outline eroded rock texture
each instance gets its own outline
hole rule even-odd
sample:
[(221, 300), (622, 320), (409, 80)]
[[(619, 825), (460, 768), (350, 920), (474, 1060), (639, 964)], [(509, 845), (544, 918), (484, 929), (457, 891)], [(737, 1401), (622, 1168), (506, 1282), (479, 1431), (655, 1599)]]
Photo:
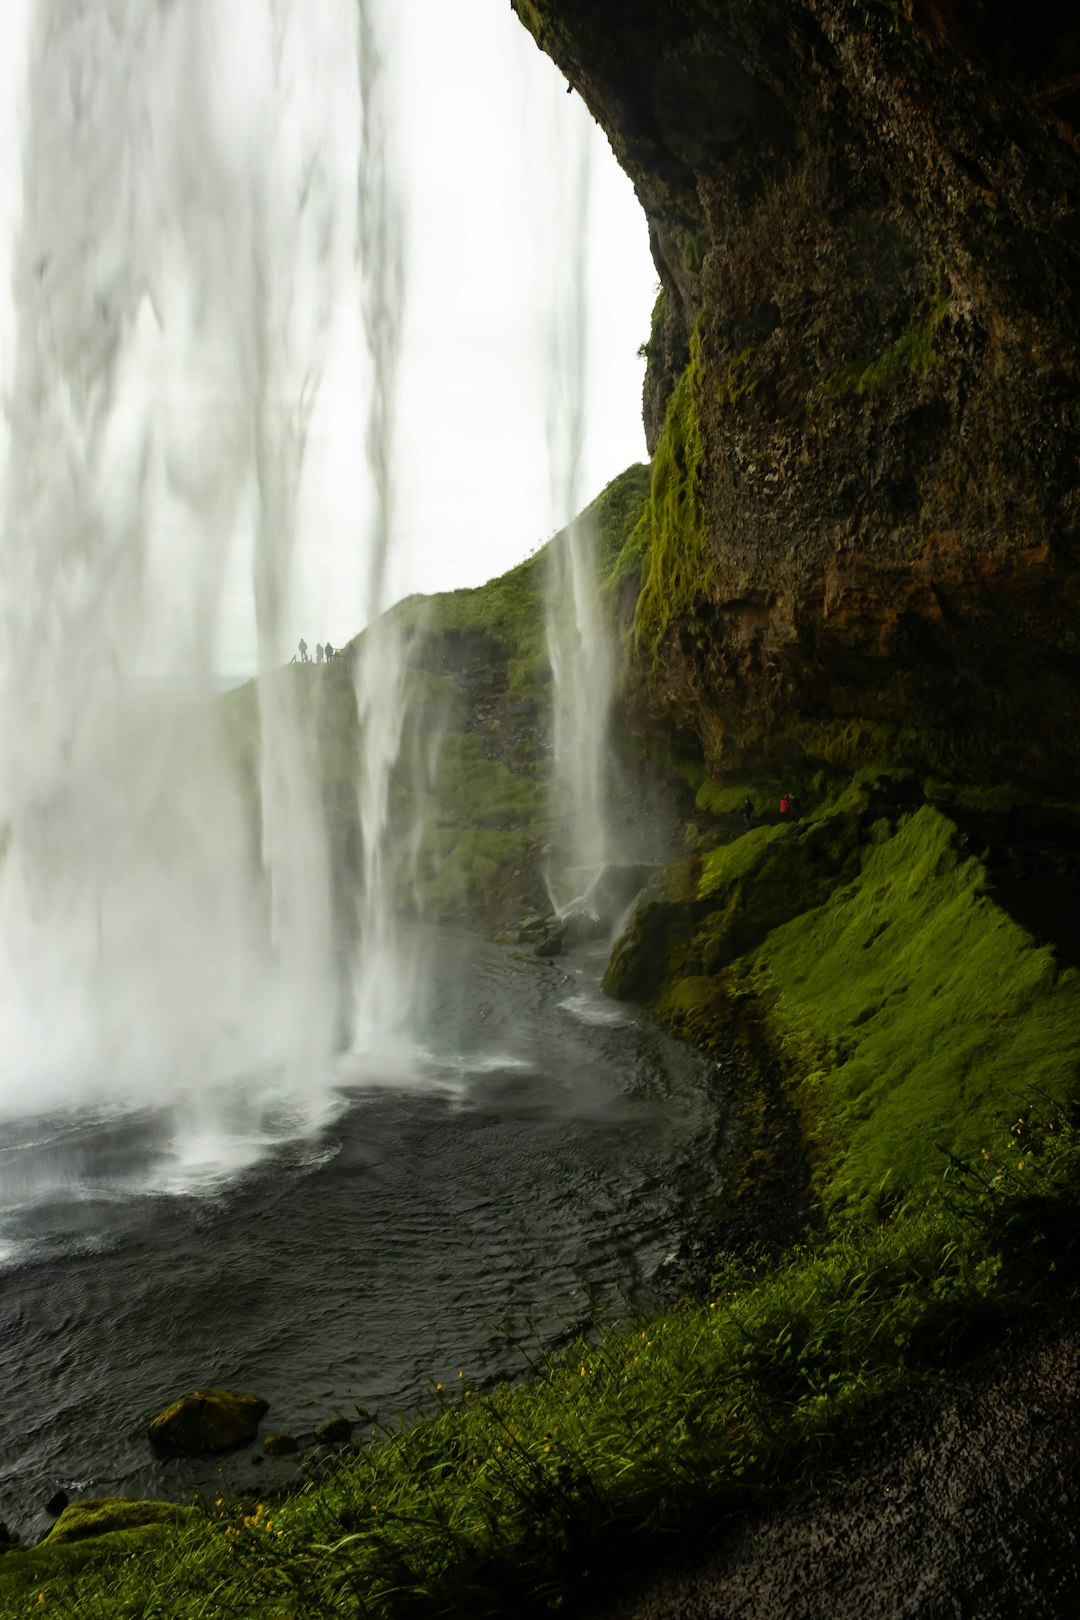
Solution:
[(715, 771), (759, 753), (856, 758), (871, 747), (944, 769), (1076, 786), (1080, 773), (1080, 643), (1078, 639), (1080, 227), (1080, 14), (1072, 0), (1022, 7), (994, 0), (516, 0), (514, 9), (603, 125), (645, 208), (662, 288), (649, 349), (644, 419), (655, 456), (652, 525), (637, 609), (638, 655), (652, 704), (697, 740)]

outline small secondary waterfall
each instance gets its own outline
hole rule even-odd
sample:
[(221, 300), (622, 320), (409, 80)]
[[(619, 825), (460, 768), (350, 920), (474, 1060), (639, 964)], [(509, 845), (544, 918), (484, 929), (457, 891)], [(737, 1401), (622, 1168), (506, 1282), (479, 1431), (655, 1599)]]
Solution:
[(547, 233), (553, 242), (571, 242), (571, 249), (551, 266), (551, 287), (548, 443), (554, 511), (571, 517), (563, 535), (550, 546), (547, 587), (547, 643), (552, 672), (554, 832), (546, 879), (556, 911), (562, 914), (584, 903), (588, 888), (611, 855), (609, 738), (616, 669), (611, 631), (600, 600), (595, 531), (588, 513), (578, 516), (583, 501), (583, 461), (588, 370), (588, 224), (592, 149), (583, 118), (567, 120), (564, 97), (559, 96), (561, 118), (555, 123), (556, 172), (561, 186), (551, 205), (558, 224)]
[[(243, 1115), (249, 1133), (316, 1115), (331, 1096), (327, 1069), (342, 1023), (325, 818), (307, 721), (314, 670), (289, 668), (290, 604), (309, 434), (337, 307), (356, 296), (359, 260), (371, 364), (368, 463), (373, 478), (368, 613), (382, 608), (390, 521), (392, 396), (400, 261), (386, 178), (372, 11), (331, 0), (186, 0), (180, 7), (151, 0), (38, 0), (29, 7), (21, 216), (12, 259), (16, 345), (7, 388), (9, 439), (2, 517), (0, 689), (0, 1114), (84, 1101), (182, 1105), (196, 1140)], [(385, 965), (379, 859), (400, 717), (400, 656), (382, 646), (361, 660), (356, 678), (367, 752), (359, 795), (364, 847), (361, 984), (370, 963)], [(215, 704), (228, 601), (247, 564), (258, 647), (257, 712)]]

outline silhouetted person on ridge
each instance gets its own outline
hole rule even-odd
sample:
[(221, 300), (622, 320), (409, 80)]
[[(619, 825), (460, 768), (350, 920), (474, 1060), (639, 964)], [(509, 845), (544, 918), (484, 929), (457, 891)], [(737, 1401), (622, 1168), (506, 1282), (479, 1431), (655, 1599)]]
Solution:
[(300, 660), (303, 664), (309, 662), (307, 643), (302, 637), (299, 642), (299, 648)]
[(324, 656), (323, 644), (316, 644), (316, 655), (315, 660), (316, 664), (322, 664)]
[(791, 803), (790, 799), (787, 793), (783, 793), (780, 798), (779, 803), (779, 815), (782, 820), (787, 820), (789, 816)]
[(798, 797), (794, 794), (789, 797), (789, 812), (790, 818), (794, 821), (800, 821), (802, 812), (801, 803)]
[(754, 817), (754, 806), (751, 797), (745, 797), (740, 810), (741, 818), (745, 825), (749, 826)]
[(325, 661), (328, 663), (335, 654), (335, 650), (328, 641), (325, 647)]

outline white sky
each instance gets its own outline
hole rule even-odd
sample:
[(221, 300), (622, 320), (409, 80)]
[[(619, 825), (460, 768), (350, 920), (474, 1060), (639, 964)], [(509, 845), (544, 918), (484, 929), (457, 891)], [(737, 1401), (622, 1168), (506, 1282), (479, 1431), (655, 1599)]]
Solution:
[[(627, 465), (646, 456), (641, 419), (642, 362), (636, 353), (647, 332), (656, 285), (644, 216), (601, 131), (507, 6), (492, 0), (398, 0), (393, 66), (398, 92), (393, 99), (406, 220), (406, 317), (399, 394), (395, 595), (481, 583), (518, 562), (574, 513), (553, 509), (547, 443), (548, 376), (547, 320), (555, 247), (550, 195), (566, 191), (566, 155), (580, 130), (591, 145), (592, 180), (588, 243), (589, 367), (581, 499), (586, 502)], [(353, 332), (341, 375), (327, 375), (324, 399), (338, 401), (319, 426), (327, 437), (308, 452), (314, 458), (324, 451), (343, 471), (322, 485), (338, 491), (339, 505), (325, 517), (340, 539), (316, 557), (306, 546), (302, 590), (318, 640), (321, 620), (337, 645), (358, 628), (337, 595), (357, 518), (346, 471), (363, 439), (363, 401), (356, 388), (358, 335)]]
[[(592, 182), (588, 235), (588, 367), (581, 505), (628, 464), (646, 457), (639, 409), (643, 364), (635, 352), (646, 335), (656, 286), (644, 217), (601, 132), (502, 0), (393, 0), (388, 69), (405, 235), (406, 303), (398, 397), (392, 595), (480, 583), (518, 562), (573, 514), (556, 507), (547, 444), (553, 271), (572, 251), (573, 222), (559, 216), (573, 191), (571, 157), (578, 136), (591, 142)], [(335, 309), (328, 363), (312, 425), (298, 517), (292, 634), (340, 645), (360, 628), (368, 500), (364, 458), (366, 364), (357, 300), (351, 296)], [(0, 360), (7, 387), (15, 338), (10, 289), (11, 242), (19, 214), (19, 106), (26, 22), (34, 0), (2, 0), (0, 7)], [(222, 669), (244, 673), (254, 667), (248, 510), (233, 518), (218, 659)], [(124, 407), (135, 416), (156, 388), (167, 390), (159, 359), (139, 365)], [(184, 511), (172, 506), (158, 514), (166, 555)], [(195, 399), (184, 406), (209, 417), (221, 401)]]

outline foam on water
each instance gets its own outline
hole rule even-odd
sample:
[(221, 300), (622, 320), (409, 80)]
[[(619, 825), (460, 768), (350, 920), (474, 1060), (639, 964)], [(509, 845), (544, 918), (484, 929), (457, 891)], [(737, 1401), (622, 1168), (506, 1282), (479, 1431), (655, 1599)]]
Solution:
[(598, 995), (582, 992), (569, 997), (558, 1003), (559, 1008), (584, 1024), (601, 1027), (621, 1025), (634, 1022), (634, 1014), (625, 1006), (600, 999)]

